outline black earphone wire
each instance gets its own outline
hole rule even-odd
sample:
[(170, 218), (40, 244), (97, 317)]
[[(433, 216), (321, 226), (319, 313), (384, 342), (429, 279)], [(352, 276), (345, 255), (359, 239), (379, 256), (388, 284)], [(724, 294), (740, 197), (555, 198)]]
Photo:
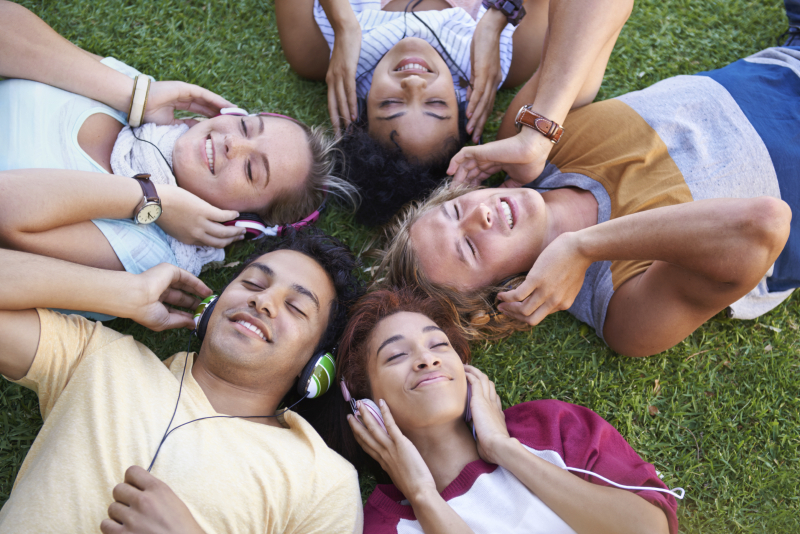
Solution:
[[(405, 24), (403, 38), (407, 37), (407, 23), (406, 18), (410, 8), (411, 9), (410, 13), (429, 30), (434, 37), (444, 53), (444, 54), (458, 71), (462, 78), (469, 86), (469, 87), (474, 89), (469, 79), (464, 72), (454, 60), (442, 43), (438, 36), (427, 23), (426, 23), (413, 11), (423, 0), (409, 0), (404, 10), (404, 26)], [(356, 77), (356, 82), (373, 71), (377, 65), (377, 63), (360, 75)], [(411, 4), (415, 2), (416, 2), (412, 7)]]
[(147, 143), (154, 147), (158, 152), (164, 160), (173, 175), (175, 174), (173, 169), (171, 165), (167, 159), (160, 150), (158, 146), (148, 140), (142, 139), (137, 136), (134, 132), (134, 128), (131, 128), (131, 132), (135, 139), (139, 141)]
[[(414, 10), (423, 0), (409, 0), (409, 1), (404, 10), (404, 21), (410, 7), (410, 13), (429, 30), (434, 37), (447, 58), (458, 71), (464, 81), (468, 84), (470, 88), (474, 89), (469, 78), (460, 67), (453, 59), (441, 41), (438, 36), (426, 22), (420, 18)], [(406, 25), (406, 29), (404, 32), (404, 38), (406, 37), (407, 29), (407, 22)], [(415, 2), (413, 6), (410, 5)]]
[(247, 416), (227, 415), (208, 416), (195, 419), (181, 424), (171, 429), (170, 428), (177, 412), (178, 407), (185, 375), (186, 368), (188, 364), (189, 350), (191, 346), (192, 339), (190, 338), (187, 347), (185, 362), (180, 382), (178, 396), (176, 400), (175, 408), (164, 435), (161, 439), (153, 458), (147, 470), (149, 472), (151, 471), (163, 444), (169, 435), (176, 430), (191, 423), (207, 419), (222, 418), (276, 418), (281, 416), (298, 404), (308, 396), (308, 392), (296, 402), (279, 413), (274, 415), (251, 415)]

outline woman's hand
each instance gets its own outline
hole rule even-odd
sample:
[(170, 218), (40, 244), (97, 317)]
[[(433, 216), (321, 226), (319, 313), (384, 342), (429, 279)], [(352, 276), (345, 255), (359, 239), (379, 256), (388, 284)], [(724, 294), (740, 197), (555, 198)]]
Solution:
[(503, 301), (498, 307), (499, 311), (512, 318), (530, 325), (536, 325), (552, 312), (569, 309), (582, 286), (586, 271), (592, 262), (580, 253), (577, 243), (576, 233), (564, 233), (551, 242), (538, 257), (522, 284), (513, 290), (498, 293), (498, 299)]
[(348, 421), (358, 443), (381, 467), (391, 478), (396, 487), (413, 503), (422, 495), (438, 494), (435, 482), (429, 468), (412, 442), (404, 436), (394, 421), (389, 406), (381, 399), (378, 403), (386, 428), (385, 432), (368, 410), (361, 407), (359, 402), (359, 410), (363, 424), (354, 415), (348, 415)]
[(470, 365), (465, 365), (466, 377), (471, 387), (472, 392), (470, 404), (474, 427), (478, 441), (478, 453), (483, 460), (490, 463), (498, 464), (498, 454), (500, 449), (509, 442), (510, 438), (507, 428), (500, 398), (496, 393), (495, 386), (483, 372)]
[(509, 178), (501, 187), (520, 187), (536, 179), (544, 169), (547, 157), (553, 145), (549, 140), (539, 133), (529, 128), (523, 128), (521, 132), (510, 138), (481, 145), (462, 148), (451, 160), (446, 173), (453, 176), (452, 185), (462, 184), (476, 185), (501, 170), (508, 174)]
[(335, 32), (335, 41), (327, 72), (326, 79), (328, 90), (328, 106), (331, 122), (335, 129), (344, 129), (356, 120), (358, 111), (356, 89), (356, 71), (360, 54), (361, 44), (361, 31), (357, 21), (355, 27), (347, 26), (340, 30)]
[(158, 331), (183, 327), (193, 329), (195, 326), (192, 313), (171, 308), (173, 306), (194, 310), (200, 303), (200, 298), (208, 297), (213, 292), (201, 280), (186, 271), (168, 263), (163, 263), (134, 276), (132, 287), (137, 291), (130, 292), (131, 286), (125, 288), (126, 296), (119, 299), (120, 305), (126, 307), (117, 314), (122, 317), (129, 318), (151, 330)]
[(466, 127), (467, 132), (471, 135), (474, 143), (479, 141), (483, 128), (493, 108), (496, 92), (502, 78), (500, 63), (500, 52), (499, 48), (500, 36), (507, 22), (505, 15), (501, 11), (494, 9), (489, 9), (479, 21), (475, 29), (471, 42), (471, 86), (467, 92), (468, 105), (466, 112), (468, 120)]
[(227, 107), (234, 107), (234, 105), (215, 93), (193, 84), (175, 81), (159, 81), (151, 83), (144, 115), (144, 121), (162, 125), (184, 124), (191, 126), (198, 122), (194, 119), (175, 119), (174, 114), (175, 110), (183, 110), (209, 117), (218, 115), (221, 109)]
[(157, 190), (162, 203), (162, 214), (156, 223), (168, 234), (186, 244), (222, 248), (236, 241), (243, 239), (245, 234), (245, 229), (234, 226), (224, 226), (223, 222), (232, 220), (239, 216), (237, 211), (219, 209), (188, 191), (179, 187), (159, 185)]

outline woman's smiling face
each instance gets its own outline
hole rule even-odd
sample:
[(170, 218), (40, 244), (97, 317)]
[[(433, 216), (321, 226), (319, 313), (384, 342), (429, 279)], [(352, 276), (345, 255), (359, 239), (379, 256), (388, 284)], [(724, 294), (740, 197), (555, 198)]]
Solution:
[(373, 399), (377, 402), (380, 398), (385, 400), (401, 430), (445, 423), (458, 419), (463, 416), (466, 404), (467, 382), (462, 361), (451, 345), (448, 338), (438, 325), (425, 315), (413, 312), (398, 312), (381, 320), (372, 331), (368, 344), (368, 372)]
[(178, 139), (173, 150), (173, 165), (178, 185), (219, 208), (247, 212), (259, 212), (273, 199), (301, 187), (311, 168), (311, 153), (303, 129), (292, 121), (276, 117), (224, 115), (200, 122)]
[(367, 101), (370, 136), (389, 146), (399, 145), (404, 154), (416, 157), (423, 161), (440, 150), (444, 140), (451, 137), (459, 138), (458, 119), (458, 103), (454, 89), (452, 76), (445, 62), (434, 48), (422, 39), (406, 38), (399, 42), (383, 57), (375, 68)]

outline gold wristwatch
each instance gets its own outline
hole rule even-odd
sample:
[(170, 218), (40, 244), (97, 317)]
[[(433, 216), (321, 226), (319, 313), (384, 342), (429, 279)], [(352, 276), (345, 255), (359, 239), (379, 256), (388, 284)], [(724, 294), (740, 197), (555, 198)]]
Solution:
[(143, 192), (143, 197), (134, 211), (133, 219), (136, 224), (150, 224), (156, 221), (162, 213), (162, 209), (161, 202), (154, 185), (150, 179), (150, 174), (142, 173), (132, 177), (139, 182)]

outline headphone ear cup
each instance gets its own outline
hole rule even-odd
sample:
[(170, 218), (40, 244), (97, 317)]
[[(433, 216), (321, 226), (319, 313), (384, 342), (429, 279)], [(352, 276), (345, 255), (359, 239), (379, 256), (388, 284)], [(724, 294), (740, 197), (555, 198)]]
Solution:
[[(360, 399), (361, 404), (380, 425), (387, 434), (386, 426), (379, 408), (372, 399)], [(358, 414), (361, 419), (363, 424), (363, 414)]]
[(335, 380), (336, 372), (336, 367), (335, 362), (331, 354), (323, 351), (317, 354), (307, 363), (302, 372), (298, 381), (297, 389), (297, 393), (308, 398), (317, 398), (327, 392)]
[(203, 341), (206, 331), (209, 319), (212, 314), (218, 298), (218, 295), (211, 295), (202, 301), (195, 310), (194, 317), (194, 321), (196, 326), (195, 330), (195, 334), (201, 342)]

